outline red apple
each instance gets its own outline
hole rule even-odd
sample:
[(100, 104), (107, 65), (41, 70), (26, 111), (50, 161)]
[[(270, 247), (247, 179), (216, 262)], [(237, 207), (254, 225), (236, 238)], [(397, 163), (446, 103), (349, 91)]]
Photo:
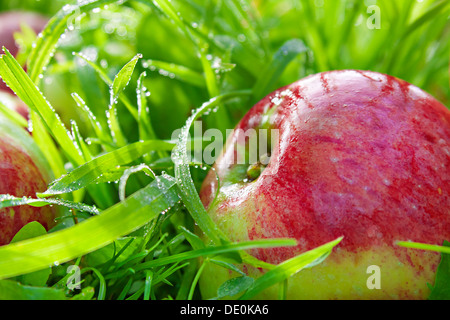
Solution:
[[(241, 121), (229, 139), (222, 154), (205, 180), (200, 195), (211, 216), (221, 229), (234, 241), (290, 237), (298, 240), (296, 247), (255, 250), (251, 253), (261, 260), (275, 264), (343, 236), (343, 240), (323, 263), (300, 272), (289, 280), (287, 299), (425, 299), (429, 293), (428, 283), (433, 284), (440, 257), (438, 253), (404, 248), (396, 245), (397, 240), (442, 245), (444, 240), (450, 240), (450, 111), (433, 97), (414, 86), (395, 77), (367, 71), (343, 70), (313, 75), (274, 92), (255, 105)], [(279, 129), (279, 143), (272, 146), (270, 163), (265, 167), (260, 165), (260, 175), (254, 175), (254, 164), (249, 171), (242, 165), (231, 165), (236, 154), (249, 146), (231, 147), (247, 129), (269, 128)], [(214, 297), (218, 286), (233, 275), (225, 269), (209, 263), (204, 270), (200, 285), (204, 299)], [(259, 297), (268, 299), (277, 298), (278, 290), (275, 286)], [(257, 277), (264, 272), (248, 266), (242, 266), (249, 275)], [(379, 289), (367, 285), (372, 275), (377, 276)], [(213, 201), (217, 189), (216, 172), (221, 182), (218, 197)]]
[[(5, 46), (9, 50), (13, 56), (16, 56), (19, 50), (19, 47), (14, 38), (14, 33), (21, 31), (22, 24), (26, 24), (33, 30), (37, 33), (41, 32), (44, 28), (49, 19), (37, 13), (32, 12), (20, 11), (9, 11), (0, 14), (0, 50)], [(0, 81), (0, 90), (9, 90), (6, 86), (3, 81)]]
[[(22, 128), (12, 123), (2, 116), (0, 116), (0, 194), (7, 194), (19, 197), (27, 196), (32, 197), (36, 197), (36, 193), (45, 191), (50, 180), (52, 178), (50, 168), (43, 155), (28, 132)], [(54, 226), (54, 220), (57, 213), (56, 208), (47, 206), (37, 208), (26, 205), (19, 206), (0, 209), (0, 245), (4, 245), (10, 242), (13, 236), (26, 224), (32, 221), (37, 221), (43, 225), (47, 230)]]

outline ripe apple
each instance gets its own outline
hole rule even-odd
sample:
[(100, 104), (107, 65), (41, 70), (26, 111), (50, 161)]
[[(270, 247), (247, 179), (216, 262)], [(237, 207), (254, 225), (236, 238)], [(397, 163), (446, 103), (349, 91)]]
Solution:
[[(4, 195), (8, 194), (18, 197), (28, 196), (35, 197), (37, 192), (42, 192), (47, 189), (47, 185), (52, 177), (50, 168), (43, 155), (34, 141), (27, 131), (11, 122), (3, 116), (0, 116), (0, 194)], [(57, 208), (46, 206), (37, 208), (26, 205), (0, 209), (0, 245), (4, 245), (10, 242), (14, 235), (26, 224), (32, 221), (37, 221), (43, 225), (47, 230), (54, 226), (54, 220), (57, 214)]]
[[(31, 28), (36, 33), (41, 32), (44, 28), (49, 19), (37, 13), (24, 11), (9, 11), (0, 14), (0, 50), (5, 46), (10, 52), (14, 56), (16, 56), (19, 50), (19, 47), (14, 38), (14, 33), (20, 32), (23, 24), (25, 24)], [(0, 81), (0, 90), (5, 90), (10, 91), (4, 83), (3, 81)]]
[[(441, 257), (438, 253), (404, 248), (396, 245), (397, 240), (442, 245), (444, 240), (450, 240), (450, 111), (433, 97), (407, 82), (390, 76), (368, 71), (342, 70), (313, 75), (278, 90), (266, 97), (254, 106), (241, 121), (227, 142), (223, 152), (205, 179), (200, 194), (203, 203), (218, 226), (234, 241), (290, 237), (299, 241), (296, 247), (253, 250), (252, 254), (263, 261), (275, 264), (343, 236), (343, 240), (323, 263), (299, 272), (288, 281), (287, 299), (426, 299), (429, 293), (428, 283), (432, 284)], [(274, 128), (279, 130), (279, 142), (271, 146), (270, 161), (267, 166), (259, 166), (260, 174), (254, 175), (255, 164), (233, 164), (238, 153), (249, 149), (248, 140), (240, 140), (240, 135), (249, 129)], [(204, 270), (200, 286), (204, 298), (213, 298), (219, 285), (234, 275), (227, 270), (209, 263)], [(275, 286), (258, 297), (269, 299), (277, 298), (279, 288)], [(263, 271), (244, 264), (243, 270), (255, 277), (261, 275)], [(369, 277), (376, 275), (380, 289), (368, 286)], [(232, 147), (238, 141), (247, 141), (247, 145)], [(216, 173), (220, 181), (220, 188), (215, 199), (218, 186)]]

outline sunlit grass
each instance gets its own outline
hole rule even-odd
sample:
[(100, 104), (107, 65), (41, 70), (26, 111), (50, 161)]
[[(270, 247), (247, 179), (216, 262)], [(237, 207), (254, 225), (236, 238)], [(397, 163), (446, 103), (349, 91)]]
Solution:
[[(228, 0), (152, 0), (126, 1), (121, 6), (110, 0), (91, 1), (79, 6), (61, 8), (69, 2), (54, 0), (44, 6), (34, 1), (21, 1), (22, 8), (36, 8), (52, 17), (48, 26), (35, 43), (28, 59), (28, 75), (24, 72), (14, 58), (7, 53), (0, 59), (0, 76), (31, 109), (35, 139), (47, 155), (56, 178), (47, 190), (33, 199), (4, 197), (1, 206), (58, 204), (63, 212), (57, 227), (46, 235), (29, 233), (30, 239), (0, 249), (0, 279), (6, 279), (51, 267), (51, 272), (37, 275), (20, 285), (9, 280), (0, 281), (1, 287), (28, 298), (123, 299), (201, 299), (196, 286), (204, 261), (212, 260), (231, 270), (243, 261), (269, 270), (265, 277), (253, 282), (245, 278), (239, 285), (244, 298), (251, 298), (267, 287), (285, 282), (289, 277), (331, 250), (338, 240), (278, 266), (267, 265), (244, 252), (249, 248), (296, 245), (292, 240), (286, 239), (231, 244), (208, 216), (196, 192), (206, 173), (188, 161), (188, 135), (192, 121), (202, 118), (206, 128), (231, 129), (257, 101), (275, 89), (317, 72), (338, 69), (364, 69), (391, 74), (421, 87), (449, 106), (450, 1), (374, 1), (345, 0), (335, 1), (289, 0), (248, 1)], [(66, 282), (68, 265), (81, 266), (83, 290), (68, 292)], [(200, 229), (213, 241), (205, 245), (194, 229)], [(2, 1), (0, 8), (12, 8), (20, 5)], [(183, 127), (181, 136), (172, 137), (173, 131)], [(207, 112), (217, 106), (217, 112)]]

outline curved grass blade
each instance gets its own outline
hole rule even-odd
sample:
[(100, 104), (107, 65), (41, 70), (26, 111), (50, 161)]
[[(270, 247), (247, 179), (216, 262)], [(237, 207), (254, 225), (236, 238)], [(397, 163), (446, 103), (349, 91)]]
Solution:
[(222, 95), (205, 103), (198, 109), (194, 113), (187, 121), (185, 127), (182, 128), (177, 145), (172, 154), (172, 159), (174, 163), (175, 177), (181, 192), (180, 193), (182, 199), (186, 207), (202, 231), (214, 242), (218, 244), (222, 241), (227, 241), (226, 237), (220, 229), (216, 225), (206, 211), (201, 201), (196, 189), (190, 172), (189, 165), (190, 161), (188, 155), (188, 147), (187, 149), (190, 128), (194, 122), (205, 112), (218, 105), (222, 104), (228, 100), (251, 94), (251, 91), (240, 91)]
[(323, 261), (324, 256), (328, 255), (331, 251), (343, 238), (342, 237), (333, 241), (288, 260), (280, 264), (257, 279), (244, 295), (240, 297), (240, 300), (247, 300), (252, 298), (264, 290), (274, 285), (275, 284), (285, 280), (305, 268), (315, 264), (317, 260)]
[(78, 5), (66, 5), (57, 13), (53, 17), (39, 36), (30, 55), (28, 62), (28, 68), (30, 76), (33, 82), (37, 84), (40, 79), (39, 75), (45, 70), (50, 61), (57, 46), (61, 35), (65, 32), (69, 25), (68, 20), (72, 18), (76, 14), (81, 14), (101, 6), (117, 2), (116, 0), (86, 0), (82, 1), (78, 1)]
[(151, 140), (147, 141), (137, 142), (108, 153), (102, 155), (80, 166), (54, 182), (50, 185), (49, 189), (39, 196), (46, 196), (67, 193), (84, 188), (102, 176), (102, 174), (114, 169), (121, 165), (125, 165), (132, 162), (153, 150), (165, 150), (169, 151), (173, 149), (174, 144), (168, 142), (157, 140)]
[(96, 207), (88, 205), (78, 202), (73, 202), (68, 200), (49, 198), (41, 199), (37, 199), (29, 197), (16, 197), (9, 195), (0, 195), (0, 209), (3, 208), (17, 206), (25, 205), (29, 205), (35, 207), (41, 207), (47, 205), (58, 205), (63, 206), (80, 211), (87, 212), (94, 214), (99, 214), (100, 212)]
[(125, 200), (126, 192), (126, 185), (127, 181), (132, 174), (143, 171), (145, 174), (155, 179), (156, 177), (154, 172), (145, 164), (141, 164), (130, 168), (128, 168), (124, 171), (122, 176), (120, 177), (119, 186), (119, 198), (121, 201)]
[(131, 233), (157, 217), (160, 213), (178, 203), (180, 199), (177, 192), (176, 183), (172, 176), (162, 175), (156, 180), (127, 198), (126, 200), (107, 209), (101, 213), (69, 228), (39, 237), (26, 240), (0, 247), (0, 279), (3, 279), (39, 270), (47, 267), (56, 263), (63, 263), (101, 248), (111, 243), (120, 237)]

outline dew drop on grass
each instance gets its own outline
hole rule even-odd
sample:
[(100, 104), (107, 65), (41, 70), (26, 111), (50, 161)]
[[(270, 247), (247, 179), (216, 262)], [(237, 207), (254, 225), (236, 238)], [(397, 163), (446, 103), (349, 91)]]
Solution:
[(33, 128), (33, 122), (30, 120), (32, 119), (28, 120), (28, 124), (27, 128), (30, 133), (32, 133), (34, 129)]

